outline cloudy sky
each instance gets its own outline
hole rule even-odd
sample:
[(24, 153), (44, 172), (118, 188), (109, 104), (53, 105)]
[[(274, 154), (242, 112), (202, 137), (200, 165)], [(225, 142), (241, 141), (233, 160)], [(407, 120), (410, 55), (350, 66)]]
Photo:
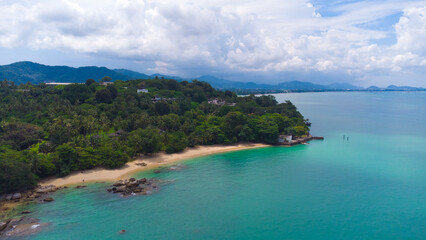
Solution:
[(0, 0), (0, 64), (9, 64), (13, 62), (26, 60), (51, 65), (67, 65), (76, 67), (88, 65), (105, 66), (112, 68), (126, 68), (150, 74), (157, 73), (187, 77), (196, 77), (202, 75), (211, 75), (239, 81), (253, 81), (273, 83), (292, 80), (299, 80), (320, 83), (347, 82), (361, 86), (397, 84), (426, 87), (426, 0), (377, 0), (367, 1), (343, 0), (141, 0)]

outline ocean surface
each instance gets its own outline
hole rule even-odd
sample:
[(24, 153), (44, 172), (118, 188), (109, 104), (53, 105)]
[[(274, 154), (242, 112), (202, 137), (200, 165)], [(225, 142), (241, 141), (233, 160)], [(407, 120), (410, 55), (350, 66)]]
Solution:
[[(46, 204), (37, 204), (30, 206), (31, 216), (50, 223), (48, 228), (28, 239), (236, 239), (426, 239), (426, 92), (329, 92), (325, 93), (296, 93), (275, 95), (278, 101), (291, 100), (306, 118), (312, 121), (311, 134), (325, 137), (325, 141), (313, 141), (308, 145), (300, 145), (292, 147), (271, 147), (220, 154), (198, 158), (183, 162), (185, 167), (178, 171), (167, 171), (157, 174), (150, 172), (137, 173), (136, 177), (154, 177), (165, 180), (173, 180), (153, 195), (122, 198), (106, 191), (107, 184), (94, 183), (83, 189), (66, 189), (53, 194), (56, 201)], [(127, 231), (123, 234), (117, 233), (122, 229)]]

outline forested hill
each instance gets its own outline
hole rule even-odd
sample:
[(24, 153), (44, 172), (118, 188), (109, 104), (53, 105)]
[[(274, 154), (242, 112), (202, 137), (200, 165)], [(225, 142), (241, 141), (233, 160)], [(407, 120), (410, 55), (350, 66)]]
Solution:
[(119, 79), (122, 80), (130, 80), (132, 77), (104, 67), (96, 67), (92, 66), (75, 68), (64, 66), (49, 66), (31, 62), (18, 62), (8, 65), (0, 66), (0, 79), (12, 81), (16, 84), (23, 84), (30, 82), (33, 84), (38, 84), (44, 82), (57, 82), (78, 83), (82, 83), (86, 80), (91, 78), (97, 80), (109, 75), (113, 80)]
[(161, 151), (172, 153), (197, 145), (222, 144), (230, 144), (238, 142), (253, 142), (276, 143), (279, 134), (305, 135), (309, 130), (306, 121), (291, 102), (278, 104), (272, 96), (254, 96), (238, 97), (234, 92), (214, 90), (208, 83), (196, 81), (191, 82), (170, 80), (136, 80), (99, 83), (89, 78), (85, 84), (73, 84), (65, 86), (55, 86), (24, 84), (17, 86), (6, 80), (0, 82), (0, 194), (34, 186), (37, 179), (55, 175), (64, 176), (75, 170), (88, 169), (96, 167), (115, 168), (119, 167), (140, 154), (150, 154)]
[[(53, 82), (60, 83), (83, 83), (88, 79), (100, 80), (107, 75), (112, 81), (119, 80), (142, 79), (155, 79), (159, 78), (174, 79), (180, 81), (189, 80), (176, 76), (167, 76), (159, 74), (148, 75), (141, 73), (125, 69), (109, 69), (105, 67), (99, 67), (91, 66), (75, 68), (66, 66), (51, 66), (30, 62), (19, 62), (11, 64), (0, 66), (0, 80), (5, 80), (13, 81), (16, 85), (29, 83), (36, 84)], [(241, 94), (260, 93), (294, 92), (327, 91), (425, 91), (426, 89), (406, 86), (396, 86), (392, 85), (385, 88), (374, 87), (364, 88), (345, 83), (335, 83), (327, 85), (315, 84), (310, 82), (296, 81), (286, 81), (275, 84), (270, 84), (242, 81), (232, 81), (211, 76), (205, 75), (197, 78), (198, 80), (207, 82), (217, 89), (234, 90)]]

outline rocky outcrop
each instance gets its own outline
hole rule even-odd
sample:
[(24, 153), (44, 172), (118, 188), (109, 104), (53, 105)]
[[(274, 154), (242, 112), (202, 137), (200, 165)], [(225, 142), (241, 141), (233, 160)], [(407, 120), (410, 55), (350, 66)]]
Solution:
[(21, 193), (14, 193), (12, 196), (12, 200), (16, 200), (21, 199), (22, 196)]
[(108, 192), (117, 193), (121, 194), (122, 196), (139, 195), (144, 195), (151, 194), (151, 193), (159, 191), (160, 187), (160, 181), (156, 179), (149, 179), (143, 178), (138, 180), (134, 178), (131, 178), (127, 180), (120, 180), (112, 184), (107, 190)]
[(48, 223), (42, 223), (37, 219), (31, 218), (27, 216), (15, 219), (9, 219), (3, 222), (0, 222), (0, 240), (4, 237), (24, 237), (38, 232), (48, 225)]
[(44, 198), (43, 201), (44, 202), (50, 202), (54, 201), (54, 199), (50, 197), (46, 197), (48, 198)]

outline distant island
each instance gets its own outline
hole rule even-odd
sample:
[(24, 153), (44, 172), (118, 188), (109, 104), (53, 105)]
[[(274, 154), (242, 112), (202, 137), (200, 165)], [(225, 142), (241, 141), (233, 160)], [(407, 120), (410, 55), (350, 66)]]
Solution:
[(348, 91), (425, 91), (425, 88), (421, 88), (405, 86), (397, 86), (391, 85), (384, 88), (373, 86), (366, 88), (356, 86), (346, 83), (335, 83), (327, 85), (314, 84), (310, 82), (294, 81), (288, 81), (273, 85), (250, 82), (240, 82), (223, 79), (208, 75), (190, 79), (174, 76), (170, 76), (159, 74), (149, 75), (125, 69), (110, 69), (103, 67), (97, 67), (93, 66), (74, 68), (66, 66), (49, 66), (31, 62), (19, 62), (11, 64), (0, 66), (0, 79), (12, 81), (16, 84), (25, 84), (28, 82), (34, 84), (54, 82), (79, 83), (83, 83), (88, 79), (92, 79), (99, 80), (105, 76), (109, 76), (112, 81), (119, 80), (144, 79), (173, 79), (179, 81), (189, 81), (196, 79), (200, 81), (207, 82), (214, 88), (224, 90), (231, 90), (241, 95), (271, 93), (300, 92)]
[(0, 169), (8, 169), (0, 172), (0, 194), (13, 192), (34, 187), (39, 180), (51, 176), (66, 176), (73, 172), (101, 167), (108, 169), (119, 168), (141, 154), (148, 155), (163, 151), (168, 154), (180, 152), (189, 147), (219, 144), (229, 145), (242, 142), (277, 144), (280, 135), (293, 136), (307, 136), (310, 124), (290, 101), (278, 104), (273, 96), (237, 96), (234, 92), (216, 90), (208, 83), (195, 80), (191, 82), (167, 79), (119, 80), (112, 82), (112, 77), (103, 77), (100, 82), (89, 78), (83, 83), (66, 84), (50, 83), (33, 84), (29, 83), (18, 85), (11, 81), (7, 80), (0, 81)]

